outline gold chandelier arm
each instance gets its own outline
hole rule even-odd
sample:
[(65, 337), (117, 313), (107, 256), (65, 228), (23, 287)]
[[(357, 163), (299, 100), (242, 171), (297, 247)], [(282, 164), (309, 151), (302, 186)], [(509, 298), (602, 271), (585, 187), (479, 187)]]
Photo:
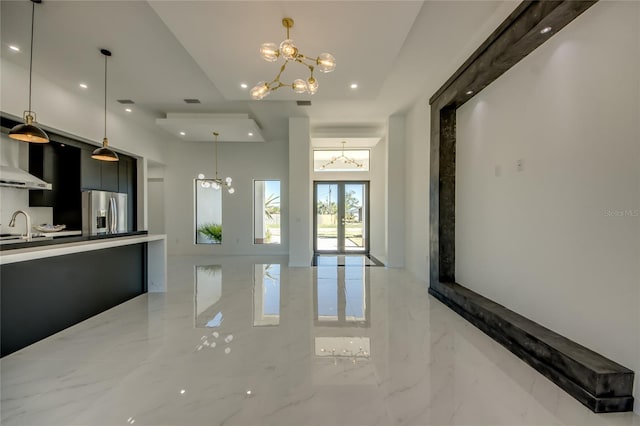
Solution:
[(279, 81), (280, 76), (281, 76), (285, 69), (289, 61), (290, 60), (286, 60), (282, 66), (281, 67), (279, 72), (274, 80), (278, 80)]
[[(298, 54), (297, 58), (296, 56), (296, 61), (308, 67), (312, 70), (313, 70), (314, 65), (318, 64), (317, 63), (317, 59), (313, 59), (309, 57), (302, 54)], [(310, 63), (308, 63), (304, 61), (308, 61)]]

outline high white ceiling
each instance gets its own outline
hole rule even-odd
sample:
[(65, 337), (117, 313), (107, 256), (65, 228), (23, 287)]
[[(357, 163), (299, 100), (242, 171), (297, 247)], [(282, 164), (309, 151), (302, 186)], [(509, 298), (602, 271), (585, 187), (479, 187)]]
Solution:
[[(518, 4), (514, 1), (282, 1), (72, 1), (44, 0), (36, 9), (34, 71), (68, 90), (90, 97), (100, 104), (103, 100), (103, 58), (98, 48), (109, 48), (114, 54), (109, 60), (109, 109), (124, 114), (124, 108), (115, 99), (135, 100), (134, 111), (127, 116), (133, 121), (140, 115), (164, 119), (167, 113), (243, 113), (256, 121), (266, 141), (287, 138), (289, 116), (308, 116), (314, 127), (329, 126), (349, 133), (349, 127), (383, 127), (388, 116), (402, 113), (418, 99), (432, 94), (465, 59)], [(245, 81), (251, 88), (257, 81), (271, 79), (277, 72), (277, 64), (264, 62), (258, 55), (259, 44), (269, 41), (278, 43), (286, 36), (280, 20), (287, 15), (296, 20), (290, 34), (303, 54), (313, 56), (326, 51), (336, 56), (337, 68), (333, 73), (317, 75), (320, 86), (317, 95), (297, 95), (285, 87), (260, 102), (251, 100), (248, 91), (239, 87)], [(27, 68), (31, 2), (27, 0), (0, 0), (2, 58)], [(291, 65), (284, 80), (297, 78), (298, 71)], [(311, 99), (311, 107), (296, 106), (295, 99)], [(184, 98), (198, 98), (202, 103), (193, 105), (184, 103)], [(9, 44), (19, 45), (23, 51), (17, 54), (8, 49)], [(356, 91), (348, 87), (353, 81), (360, 85)], [(79, 82), (87, 82), (89, 89), (80, 89)]]

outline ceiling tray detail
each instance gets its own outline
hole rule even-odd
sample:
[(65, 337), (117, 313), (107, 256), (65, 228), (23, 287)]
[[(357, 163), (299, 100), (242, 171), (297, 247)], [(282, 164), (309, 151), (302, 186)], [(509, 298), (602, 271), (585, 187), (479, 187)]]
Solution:
[(246, 114), (221, 114), (191, 113), (167, 113), (166, 118), (156, 119), (156, 124), (179, 139), (192, 142), (213, 142), (213, 137), (212, 135), (214, 131), (220, 134), (220, 142), (265, 142), (258, 124)]

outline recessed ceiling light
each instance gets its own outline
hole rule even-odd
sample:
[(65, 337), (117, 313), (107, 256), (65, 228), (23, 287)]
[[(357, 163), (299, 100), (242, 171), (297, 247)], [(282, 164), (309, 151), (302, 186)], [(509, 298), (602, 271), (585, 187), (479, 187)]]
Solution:
[(13, 45), (9, 45), (9, 49), (10, 49), (16, 52), (20, 52), (20, 48), (17, 46)]
[(242, 89), (246, 89), (248, 88), (248, 84), (244, 83), (241, 83), (240, 86)]
[(473, 90), (469, 90), (465, 93), (468, 95), (470, 95), (474, 93)]
[(187, 134), (183, 131), (181, 131), (178, 133), (182, 136), (185, 136)]
[(250, 136), (250, 137), (254, 135), (251, 131), (250, 133), (249, 131), (248, 136)]
[(84, 83), (80, 83), (79, 86), (79, 87), (83, 89), (87, 89), (88, 87), (88, 85)]
[(358, 84), (356, 83), (352, 83), (351, 85), (350, 83), (350, 88), (352, 89), (356, 89), (358, 88)]
[(540, 34), (544, 34), (549, 33), (552, 29), (552, 27), (548, 26), (546, 27), (541, 30), (540, 29)]
[(126, 108), (125, 111), (129, 113), (133, 111), (132, 110), (131, 108)]

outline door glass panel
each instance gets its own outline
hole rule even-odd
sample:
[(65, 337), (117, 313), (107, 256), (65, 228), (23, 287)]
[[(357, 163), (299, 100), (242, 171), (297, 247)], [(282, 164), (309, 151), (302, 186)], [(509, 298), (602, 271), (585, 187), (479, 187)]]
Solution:
[(361, 183), (344, 184), (344, 247), (345, 251), (363, 251), (365, 248), (365, 211), (364, 207), (365, 199), (365, 185)]
[(319, 251), (338, 251), (338, 226), (339, 222), (338, 217), (338, 184), (318, 183), (316, 186), (316, 249)]

